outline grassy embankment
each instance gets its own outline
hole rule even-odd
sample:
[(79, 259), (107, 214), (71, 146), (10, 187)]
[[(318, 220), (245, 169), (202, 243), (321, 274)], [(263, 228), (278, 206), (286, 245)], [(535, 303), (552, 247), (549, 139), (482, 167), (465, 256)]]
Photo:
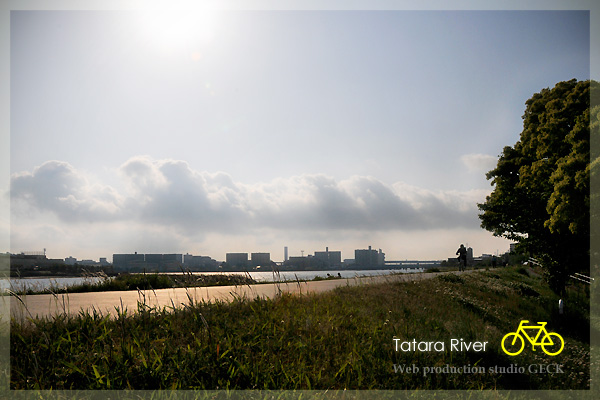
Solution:
[(142, 290), (173, 288), (218, 286), (249, 285), (257, 283), (248, 275), (222, 274), (213, 274), (215, 275), (186, 273), (176, 274), (146, 273), (132, 274), (125, 273), (114, 277), (95, 275), (89, 275), (90, 278), (101, 277), (100, 281), (92, 282), (91, 280), (83, 283), (66, 287), (61, 287), (54, 285), (49, 288), (43, 289), (38, 289), (30, 287), (13, 287), (10, 294), (17, 295), (53, 294), (113, 291)]
[[(183, 309), (158, 309), (142, 304), (134, 311), (122, 311), (114, 318), (93, 313), (34, 320), (24, 324), (11, 321), (11, 388), (16, 389), (30, 388), (53, 389), (177, 389), (424, 389), (589, 389), (590, 368), (589, 347), (589, 293), (584, 286), (570, 286), (564, 315), (558, 315), (556, 295), (550, 292), (539, 276), (529, 269), (510, 267), (458, 276), (452, 274), (415, 282), (388, 282), (381, 284), (339, 288), (329, 293), (304, 296), (282, 295), (272, 300), (239, 298), (229, 303), (189, 304)], [(565, 340), (565, 349), (554, 358), (539, 350), (532, 352), (529, 343), (520, 355), (511, 358), (501, 350), (500, 341), (505, 334), (515, 330), (522, 319), (548, 322), (548, 331), (560, 333)], [(439, 366), (504, 367), (559, 363), (564, 373), (431, 373), (424, 376), (424, 368)], [(445, 352), (395, 352), (393, 339), (445, 342)], [(488, 342), (485, 352), (449, 351), (450, 338)], [(419, 367), (419, 373), (394, 372), (394, 364)]]
[[(280, 276), (280, 271), (273, 271), (273, 281), (256, 282), (247, 272), (243, 275), (222, 273), (218, 274), (196, 274), (189, 272), (183, 272), (179, 274), (149, 273), (122, 273), (114, 277), (103, 274), (91, 274), (84, 276), (84, 283), (66, 286), (61, 286), (54, 284), (47, 288), (42, 289), (23, 284), (21, 287), (12, 285), (10, 290), (2, 293), (0, 295), (25, 295), (79, 293), (112, 291), (145, 290), (175, 288), (208, 287), (215, 286), (236, 286), (262, 284), (280, 283), (284, 281)], [(329, 275), (326, 277), (316, 276), (312, 281), (343, 279)], [(433, 272), (439, 272), (436, 268)]]

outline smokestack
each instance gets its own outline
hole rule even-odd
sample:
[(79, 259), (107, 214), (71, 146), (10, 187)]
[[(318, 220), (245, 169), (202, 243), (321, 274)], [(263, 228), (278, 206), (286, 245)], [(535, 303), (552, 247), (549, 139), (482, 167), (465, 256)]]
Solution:
[(284, 248), (284, 262), (287, 261), (288, 261), (288, 248), (286, 245)]

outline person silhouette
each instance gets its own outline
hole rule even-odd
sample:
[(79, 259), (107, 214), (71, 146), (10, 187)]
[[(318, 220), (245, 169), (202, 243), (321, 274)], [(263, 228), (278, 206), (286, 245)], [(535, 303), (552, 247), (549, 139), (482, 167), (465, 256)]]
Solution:
[(466, 269), (467, 261), (467, 250), (464, 246), (464, 244), (461, 244), (456, 253), (458, 255), (459, 267), (459, 271), (463, 271)]

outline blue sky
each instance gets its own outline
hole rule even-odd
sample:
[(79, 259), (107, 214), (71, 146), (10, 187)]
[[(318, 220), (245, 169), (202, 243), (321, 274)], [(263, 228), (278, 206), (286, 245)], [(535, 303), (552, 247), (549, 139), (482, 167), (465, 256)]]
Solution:
[(138, 11), (15, 11), (11, 12), (10, 91), (11, 252), (48, 248), (50, 257), (109, 258), (119, 252), (191, 252), (223, 260), (226, 252), (271, 252), (273, 260), (283, 259), (283, 246), (289, 246), (291, 255), (308, 254), (328, 247), (351, 259), (355, 248), (381, 247), (389, 259), (438, 259), (452, 256), (460, 243), (469, 243), (477, 254), (508, 250), (508, 243), (480, 229), (476, 206), (492, 189), (484, 174), (493, 167), (503, 147), (518, 141), (526, 99), (562, 80), (590, 78), (590, 28), (588, 11), (286, 11), (154, 12)]

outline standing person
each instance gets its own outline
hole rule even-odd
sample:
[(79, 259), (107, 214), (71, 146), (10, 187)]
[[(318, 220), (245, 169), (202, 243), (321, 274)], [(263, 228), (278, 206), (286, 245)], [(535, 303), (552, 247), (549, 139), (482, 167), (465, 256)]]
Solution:
[(461, 244), (456, 253), (458, 255), (459, 267), (459, 271), (463, 271), (466, 269), (467, 261), (467, 250), (464, 246), (464, 244)]

